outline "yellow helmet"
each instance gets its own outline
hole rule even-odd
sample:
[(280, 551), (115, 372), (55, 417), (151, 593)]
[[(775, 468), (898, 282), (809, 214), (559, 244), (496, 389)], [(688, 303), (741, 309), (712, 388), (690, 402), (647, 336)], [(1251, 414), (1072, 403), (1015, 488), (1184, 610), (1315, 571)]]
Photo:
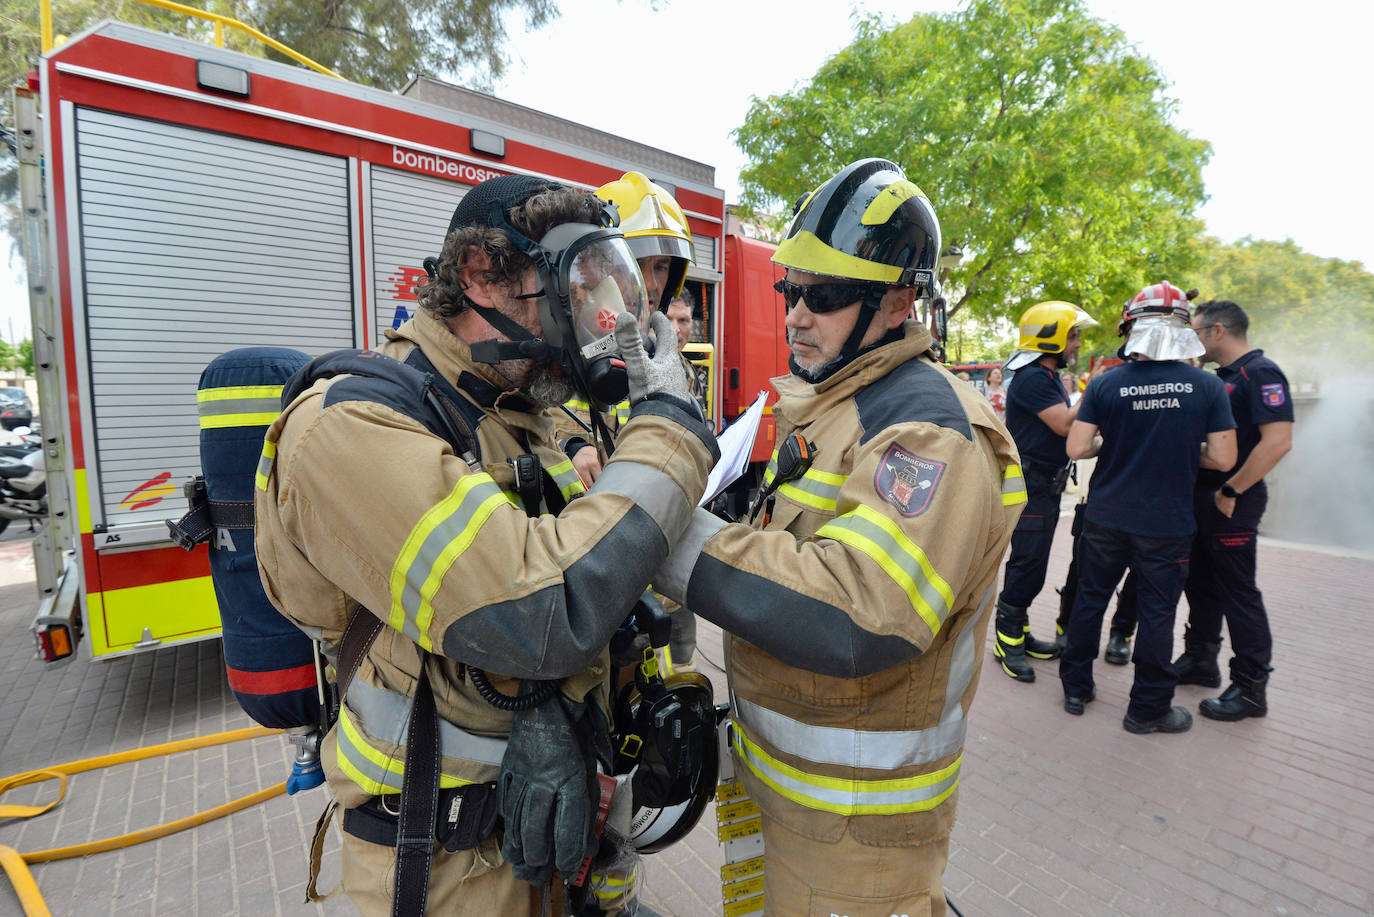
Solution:
[(620, 227), (636, 259), (666, 255), (672, 259), (667, 286), (658, 307), (665, 310), (670, 301), (680, 293), (684, 283), (688, 264), (693, 262), (692, 242), (686, 215), (672, 196), (640, 172), (627, 172), (619, 179), (603, 186), (595, 192), (598, 197), (616, 206), (620, 216)]
[(1099, 323), (1077, 305), (1062, 301), (1046, 301), (1033, 306), (1022, 315), (1019, 325), (1018, 349), (1046, 354), (1062, 353), (1066, 349), (1068, 333), (1072, 328), (1093, 326)]

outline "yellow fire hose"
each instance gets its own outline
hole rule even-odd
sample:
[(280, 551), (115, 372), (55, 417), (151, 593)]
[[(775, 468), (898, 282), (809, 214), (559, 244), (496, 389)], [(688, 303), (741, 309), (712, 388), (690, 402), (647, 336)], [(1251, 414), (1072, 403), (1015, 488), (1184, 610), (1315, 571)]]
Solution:
[[(50, 913), (26, 864), (71, 858), (131, 846), (200, 825), (283, 794), (286, 786), (285, 782), (195, 814), (157, 826), (98, 841), (22, 854), (9, 846), (0, 845), (0, 863), (13, 885), (27, 917), (50, 917)], [(68, 775), (179, 752), (277, 734), (282, 731), (257, 726), (161, 744), (61, 764), (0, 779), (0, 796), (16, 787), (55, 779), (60, 782), (57, 797), (44, 805), (0, 805), (0, 818), (27, 818), (45, 813), (60, 803), (65, 796)]]

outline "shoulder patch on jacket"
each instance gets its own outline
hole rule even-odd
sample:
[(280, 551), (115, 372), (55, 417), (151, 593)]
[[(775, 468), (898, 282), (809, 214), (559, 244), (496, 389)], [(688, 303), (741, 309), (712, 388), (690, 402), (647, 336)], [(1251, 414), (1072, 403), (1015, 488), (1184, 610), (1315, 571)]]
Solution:
[(903, 517), (915, 517), (925, 512), (930, 505), (947, 466), (945, 462), (923, 458), (905, 450), (894, 442), (884, 454), (875, 473), (875, 488), (880, 498), (894, 507)]
[(859, 392), (854, 398), (862, 431), (860, 443), (865, 443), (887, 428), (900, 423), (929, 423), (955, 430), (972, 443), (973, 435), (968, 415), (944, 374), (934, 366), (920, 359), (913, 359), (900, 365), (884, 377)]

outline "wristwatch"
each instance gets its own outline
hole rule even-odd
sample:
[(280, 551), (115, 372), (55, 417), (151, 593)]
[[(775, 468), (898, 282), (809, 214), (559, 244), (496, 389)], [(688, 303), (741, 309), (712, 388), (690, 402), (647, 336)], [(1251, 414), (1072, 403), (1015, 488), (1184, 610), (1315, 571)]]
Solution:
[(1229, 482), (1226, 482), (1218, 489), (1222, 496), (1231, 499), (1237, 499), (1241, 494), (1233, 488)]

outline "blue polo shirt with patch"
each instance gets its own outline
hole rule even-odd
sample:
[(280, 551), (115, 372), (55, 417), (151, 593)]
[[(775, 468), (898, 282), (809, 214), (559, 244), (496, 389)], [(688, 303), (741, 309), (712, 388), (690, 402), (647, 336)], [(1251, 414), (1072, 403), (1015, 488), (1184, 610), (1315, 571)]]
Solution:
[(1186, 536), (1195, 530), (1193, 492), (1199, 469), (1200, 447), (1207, 434), (1235, 428), (1225, 389), (1219, 377), (1177, 361), (1143, 361), (1135, 359), (1092, 381), (1086, 390), (1076, 419), (1096, 425), (1104, 440), (1090, 484), (1086, 521), (1129, 533), (1162, 538)]
[[(1249, 352), (1229, 365), (1218, 369), (1217, 374), (1228, 392), (1231, 410), (1236, 423), (1238, 455), (1236, 465), (1229, 471), (1204, 470), (1199, 473), (1198, 486), (1215, 490), (1228, 480), (1245, 462), (1261, 438), (1258, 425), (1271, 422), (1292, 422), (1294, 418), (1291, 394), (1288, 381), (1281, 369), (1257, 348)], [(1264, 485), (1260, 480), (1255, 486)]]

